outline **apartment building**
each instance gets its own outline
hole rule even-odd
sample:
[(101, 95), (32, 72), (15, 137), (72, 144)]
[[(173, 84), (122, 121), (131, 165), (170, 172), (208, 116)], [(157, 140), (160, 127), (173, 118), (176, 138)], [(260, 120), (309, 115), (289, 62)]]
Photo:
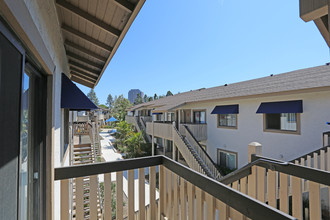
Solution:
[[(329, 186), (330, 174), (325, 169), (325, 164), (329, 164), (329, 146), (313, 153), (312, 161), (321, 167), (310, 168), (311, 156), (306, 154), (299, 161), (306, 159), (307, 163), (300, 162), (301, 166), (290, 163), (285, 164), (262, 157), (260, 144), (249, 144), (249, 165), (230, 177), (214, 180), (166, 157), (160, 156), (93, 164), (89, 164), (88, 160), (95, 160), (95, 154), (90, 155), (93, 150), (89, 144), (75, 144), (74, 136), (87, 140), (95, 128), (87, 123), (73, 125), (74, 117), (73, 111), (88, 111), (97, 108), (77, 87), (72, 81), (93, 88), (97, 85), (108, 65), (143, 5), (145, 0), (86, 1), (50, 0), (25, 1), (21, 0), (0, 0), (0, 121), (2, 126), (0, 136), (0, 219), (112, 219), (114, 215), (117, 220), (128, 219), (226, 219), (302, 219), (304, 212), (312, 219), (321, 219), (325, 199), (320, 197), (320, 191)], [(158, 111), (151, 107), (159, 121), (166, 114), (170, 121), (177, 116), (187, 121), (190, 115), (165, 113), (160, 105)], [(177, 132), (172, 132), (176, 146), (185, 144)], [(98, 183), (98, 175), (103, 175), (104, 180), (103, 200)], [(308, 208), (302, 201), (303, 195), (310, 193)], [(153, 123), (152, 135), (156, 136), (157, 123)], [(203, 117), (199, 112), (198, 120), (202, 125)], [(205, 167), (195, 166), (195, 170), (203, 171)], [(195, 139), (190, 137), (187, 129), (186, 135), (192, 143)], [(115, 212), (111, 209), (114, 200), (116, 204)], [(128, 190), (127, 196), (123, 195), (124, 187)], [(218, 171), (214, 170), (207, 174), (215, 175)], [(145, 175), (145, 169), (149, 169), (149, 177)], [(144, 205), (147, 197), (150, 205)], [(201, 135), (199, 141), (204, 140), (205, 136)], [(293, 205), (288, 205), (291, 196)], [(128, 175), (125, 183), (123, 175)], [(145, 187), (146, 179), (150, 187)], [(140, 202), (135, 205), (135, 197)], [(115, 193), (111, 190), (114, 183)], [(174, 131), (172, 126), (168, 132)], [(159, 199), (155, 200), (158, 192)]]
[(164, 146), (168, 140), (173, 140), (167, 135), (170, 124), (174, 122), (178, 130), (185, 136), (184, 126), (189, 129), (195, 138), (216, 164), (232, 169), (240, 168), (248, 163), (248, 154), (246, 146), (252, 142), (260, 142), (263, 147), (263, 155), (285, 161), (289, 161), (318, 148), (323, 145), (323, 133), (329, 131), (330, 127), (326, 124), (330, 119), (330, 114), (327, 110), (330, 106), (330, 65), (325, 65), (276, 75), (270, 75), (266, 77), (207, 89), (200, 89), (175, 95), (151, 102), (146, 103), (133, 107), (130, 111), (135, 111), (135, 115), (141, 115), (148, 117), (145, 113), (151, 110), (154, 124), (158, 123), (157, 128), (151, 122), (147, 123), (146, 128), (147, 133), (157, 138), (159, 146), (159, 138), (165, 138)]

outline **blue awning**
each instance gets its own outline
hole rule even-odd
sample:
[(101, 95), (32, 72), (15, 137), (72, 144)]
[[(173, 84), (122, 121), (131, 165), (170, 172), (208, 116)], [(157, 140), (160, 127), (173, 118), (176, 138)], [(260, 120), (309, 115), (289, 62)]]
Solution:
[(302, 100), (295, 100), (293, 101), (287, 101), (273, 102), (269, 102), (261, 103), (256, 113), (302, 113), (303, 111)]
[(80, 90), (63, 72), (62, 74), (62, 78), (61, 97), (61, 108), (62, 108), (81, 111), (82, 110), (90, 110), (99, 108)]
[(216, 106), (211, 113), (212, 114), (238, 114), (239, 112), (239, 105), (237, 104), (235, 105), (228, 105)]
[(152, 115), (159, 115), (164, 113), (158, 112), (154, 112), (156, 113), (152, 113)]
[(104, 122), (114, 122), (118, 121), (116, 118), (112, 117), (107, 120)]

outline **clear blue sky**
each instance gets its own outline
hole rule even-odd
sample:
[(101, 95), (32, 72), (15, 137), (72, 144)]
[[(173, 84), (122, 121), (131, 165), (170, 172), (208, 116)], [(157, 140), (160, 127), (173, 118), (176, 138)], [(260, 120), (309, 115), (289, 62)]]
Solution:
[[(298, 69), (322, 65), (329, 61), (329, 50), (321, 35), (313, 22), (305, 23), (299, 16), (299, 0), (293, 0), (175, 0), (147, 0), (95, 89), (97, 95), (101, 103), (105, 103), (108, 94), (117, 95), (123, 94), (126, 98), (130, 89), (137, 88), (150, 96), (156, 93), (159, 95), (164, 94), (169, 90), (174, 93), (187, 91), (200, 88), (207, 88), (230, 83), (281, 73)], [(89, 92), (89, 88), (79, 85), (83, 92)]]

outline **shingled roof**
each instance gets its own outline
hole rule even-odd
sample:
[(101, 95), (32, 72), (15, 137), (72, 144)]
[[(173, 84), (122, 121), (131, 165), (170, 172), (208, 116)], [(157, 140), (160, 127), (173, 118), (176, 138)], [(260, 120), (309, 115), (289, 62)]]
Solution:
[(130, 110), (141, 109), (146, 108), (155, 110), (152, 112), (162, 112), (174, 109), (185, 104), (190, 103), (204, 101), (218, 100), (253, 96), (258, 95), (273, 95), (284, 92), (291, 92), (308, 89), (322, 88), (323, 87), (330, 90), (330, 65), (324, 65), (315, 67), (304, 69), (294, 71), (260, 78), (231, 84), (204, 89), (200, 89), (182, 93), (172, 96), (165, 97), (158, 100), (140, 104), (132, 107)]

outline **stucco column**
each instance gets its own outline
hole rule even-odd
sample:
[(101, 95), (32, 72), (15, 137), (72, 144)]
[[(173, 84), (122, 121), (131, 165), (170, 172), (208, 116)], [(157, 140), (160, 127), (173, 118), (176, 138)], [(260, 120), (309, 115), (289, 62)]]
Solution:
[(249, 164), (251, 162), (251, 158), (252, 154), (258, 155), (262, 155), (262, 145), (260, 143), (256, 142), (251, 142), (248, 146), (248, 160)]
[(191, 109), (191, 116), (190, 123), (193, 123), (193, 109)]

